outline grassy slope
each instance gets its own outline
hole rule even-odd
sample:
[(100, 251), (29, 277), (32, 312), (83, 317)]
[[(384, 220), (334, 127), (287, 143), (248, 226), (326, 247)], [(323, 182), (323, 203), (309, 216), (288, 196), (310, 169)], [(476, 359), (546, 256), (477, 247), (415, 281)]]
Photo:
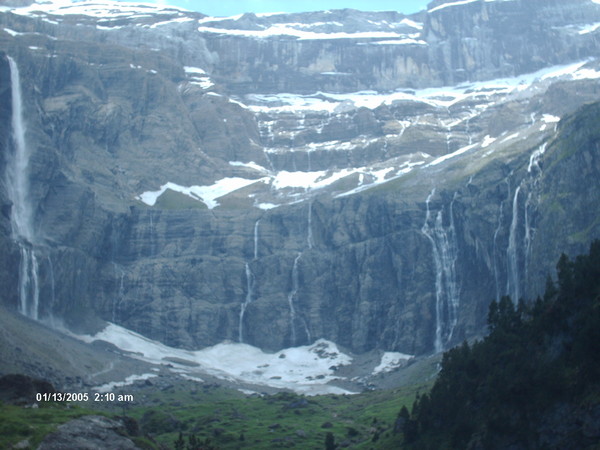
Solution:
[(127, 414), (139, 420), (145, 432), (151, 432), (158, 442), (172, 446), (181, 431), (184, 436), (192, 434), (201, 439), (210, 439), (213, 445), (226, 449), (250, 448), (255, 449), (279, 447), (323, 448), (326, 432), (333, 432), (337, 444), (346, 441), (352, 444), (352, 448), (386, 448), (372, 442), (375, 435), (382, 443), (391, 431), (396, 417), (401, 407), (412, 405), (417, 392), (426, 392), (433, 380), (392, 390), (371, 391), (358, 395), (334, 395), (314, 397), (305, 397), (289, 393), (261, 397), (257, 396), (247, 397), (236, 391), (214, 386), (191, 390), (185, 386), (174, 386), (166, 391), (151, 391), (146, 394), (146, 402), (157, 405), (132, 408)]
[[(337, 395), (306, 397), (290, 393), (283, 393), (267, 396), (246, 396), (237, 391), (214, 385), (192, 384), (188, 383), (176, 384), (165, 390), (147, 388), (135, 396), (143, 399), (143, 406), (133, 406), (126, 410), (114, 405), (107, 405), (102, 414), (131, 416), (139, 421), (142, 431), (167, 448), (172, 448), (181, 431), (185, 438), (192, 434), (202, 440), (209, 439), (214, 446), (224, 449), (250, 448), (259, 449), (295, 447), (320, 449), (324, 447), (325, 434), (332, 431), (338, 444), (345, 441), (356, 449), (386, 448), (385, 443), (391, 436), (395, 419), (401, 407), (412, 405), (416, 393), (428, 391), (433, 379), (392, 390), (376, 390), (357, 395)], [(98, 414), (97, 405), (89, 403), (80, 405), (44, 404), (35, 409), (0, 404), (0, 449), (27, 440), (34, 449), (44, 436), (66, 421), (88, 414)]]
[(21, 442), (27, 440), (31, 448), (36, 448), (45, 435), (55, 430), (56, 427), (70, 420), (86, 415), (98, 413), (94, 411), (74, 406), (56, 403), (41, 404), (37, 409), (1, 404), (0, 407), (0, 448), (4, 449)]

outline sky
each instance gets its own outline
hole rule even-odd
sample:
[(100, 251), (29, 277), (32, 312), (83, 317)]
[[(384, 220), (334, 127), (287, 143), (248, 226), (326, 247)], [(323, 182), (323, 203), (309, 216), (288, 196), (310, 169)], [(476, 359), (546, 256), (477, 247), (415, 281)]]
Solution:
[(298, 0), (294, 1), (290, 0), (145, 0), (143, 1), (176, 6), (214, 16), (229, 16), (249, 12), (259, 13), (264, 12), (298, 12), (350, 8), (362, 10), (383, 11), (399, 11), (407, 14), (417, 12), (424, 9), (431, 0)]

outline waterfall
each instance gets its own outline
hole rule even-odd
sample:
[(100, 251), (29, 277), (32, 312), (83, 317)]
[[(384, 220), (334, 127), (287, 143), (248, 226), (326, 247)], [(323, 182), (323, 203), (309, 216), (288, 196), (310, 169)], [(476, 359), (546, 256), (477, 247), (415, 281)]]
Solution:
[(259, 219), (255, 222), (254, 229), (254, 260), (258, 260), (258, 249), (259, 229), (260, 219)]
[(465, 129), (466, 134), (468, 137), (468, 145), (472, 145), (472, 137), (470, 131), (470, 123), (471, 117), (468, 117), (466, 121), (466, 131)]
[(51, 321), (53, 321), (53, 312), (56, 299), (56, 288), (55, 277), (52, 260), (49, 254), (47, 258), (48, 262), (49, 272), (51, 293), (50, 298), (50, 305), (48, 309), (48, 313), (49, 313)]
[(118, 280), (119, 278), (119, 284), (118, 288), (117, 295), (113, 297), (112, 306), (112, 323), (117, 323), (117, 315), (120, 305), (124, 298), (124, 280), (125, 274), (124, 270), (115, 263), (113, 263), (115, 272), (119, 269)]
[(543, 143), (538, 149), (534, 151), (530, 157), (530, 159), (527, 171), (531, 174), (534, 168), (535, 167), (541, 174), (541, 168), (539, 164), (539, 161), (541, 157), (545, 152), (547, 147), (547, 143)]
[(32, 248), (28, 248), (21, 242), (19, 242), (21, 257), (19, 269), (19, 294), (20, 304), (19, 308), (21, 313), (35, 320), (39, 319), (39, 282), (38, 278), (39, 268), (36, 255)]
[[(247, 261), (245, 264), (246, 292), (245, 300), (241, 303), (240, 310), (238, 332), (238, 339), (240, 343), (244, 343), (243, 336), (243, 332), (244, 316), (247, 308), (254, 298), (255, 277)], [(255, 262), (258, 258), (259, 226), (261, 219), (257, 219), (254, 225), (253, 238), (253, 259)]]
[(30, 151), (26, 142), (26, 130), (23, 115), (22, 95), (19, 70), (17, 64), (12, 58), (8, 56), (11, 78), (12, 114), (12, 136), (14, 147), (12, 154), (7, 160), (6, 169), (6, 182), (7, 194), (12, 203), (11, 218), (12, 237), (19, 246), (21, 255), (19, 270), (19, 308), (21, 313), (36, 320), (39, 318), (39, 282), (38, 278), (39, 268), (35, 250), (36, 238), (33, 223), (33, 208), (30, 201), (29, 188), (29, 173)]
[(531, 246), (536, 229), (532, 226), (530, 218), (530, 211), (535, 200), (539, 201), (539, 189), (537, 198), (534, 198), (534, 192), (538, 186), (542, 176), (542, 170), (540, 164), (540, 160), (546, 151), (548, 143), (544, 143), (531, 154), (527, 171), (530, 178), (525, 183), (525, 187), (528, 188), (528, 191), (524, 207), (524, 225), (525, 229), (523, 262), (524, 268), (524, 276), (526, 281), (528, 278), (529, 266), (529, 262), (531, 254)]
[(507, 252), (507, 286), (506, 290), (509, 295), (511, 295), (513, 302), (518, 303), (520, 294), (519, 289), (519, 278), (517, 238), (518, 228), (518, 199), (521, 187), (521, 186), (516, 188), (513, 200), (512, 213), (512, 219), (510, 227), (509, 242)]
[(307, 223), (308, 221), (307, 241), (308, 249), (312, 249), (313, 247), (313, 243), (312, 222), (312, 201), (310, 201), (308, 205), (308, 216)]
[(453, 214), (454, 197), (449, 208), (449, 228), (445, 229), (443, 223), (443, 208), (438, 211), (432, 228), (430, 224), (431, 218), (430, 202), (435, 193), (434, 188), (426, 199), (426, 219), (421, 231), (431, 242), (436, 274), (435, 280), (436, 302), (436, 327), (434, 347), (437, 353), (443, 351), (445, 346), (452, 338), (454, 329), (458, 320), (458, 309), (460, 301), (456, 272), (457, 249), (456, 236)]
[(243, 344), (243, 324), (245, 312), (248, 305), (252, 302), (253, 298), (254, 280), (255, 282), (254, 276), (252, 272), (248, 263), (245, 263), (246, 289), (246, 294), (245, 301), (242, 303), (240, 311), (239, 328), (238, 332), (239, 336), (239, 342)]
[(497, 255), (497, 238), (502, 226), (503, 214), (504, 204), (504, 200), (500, 204), (500, 209), (498, 217), (498, 225), (494, 233), (493, 242), (493, 263), (494, 275), (496, 290), (496, 301), (500, 301), (500, 282), (498, 270)]
[(294, 261), (292, 271), (292, 289), (288, 295), (288, 300), (290, 311), (291, 338), (291, 345), (294, 346), (296, 345), (297, 336), (295, 327), (296, 315), (294, 303), (295, 298), (297, 294), (299, 285), (298, 266), (298, 262), (303, 254), (299, 252)]

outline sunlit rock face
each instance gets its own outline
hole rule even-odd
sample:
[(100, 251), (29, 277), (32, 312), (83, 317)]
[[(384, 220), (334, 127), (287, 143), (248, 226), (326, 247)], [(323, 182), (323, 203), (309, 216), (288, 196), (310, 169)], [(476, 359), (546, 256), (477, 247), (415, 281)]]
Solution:
[[(599, 233), (597, 119), (600, 69), (596, 60), (600, 5), (590, 1), (494, 1), (433, 2), (420, 14), (370, 13), (347, 10), (299, 14), (253, 15), (217, 19), (172, 8), (89, 1), (71, 5), (52, 2), (0, 7), (0, 142), (1, 148), (0, 227), (2, 302), (22, 310), (22, 286), (30, 286), (35, 272), (40, 297), (34, 313), (40, 319), (61, 320), (77, 331), (96, 332), (102, 321), (112, 322), (172, 346), (197, 349), (230, 339), (270, 350), (310, 344), (324, 337), (357, 353), (374, 349), (414, 354), (436, 352), (483, 332), (488, 303), (503, 295), (531, 298), (541, 292), (560, 252), (581, 253)], [(18, 201), (5, 186), (16, 149), (10, 58), (17, 64), (29, 156), (25, 177), (34, 223), (36, 270), (19, 275), (23, 254), (13, 226)]]

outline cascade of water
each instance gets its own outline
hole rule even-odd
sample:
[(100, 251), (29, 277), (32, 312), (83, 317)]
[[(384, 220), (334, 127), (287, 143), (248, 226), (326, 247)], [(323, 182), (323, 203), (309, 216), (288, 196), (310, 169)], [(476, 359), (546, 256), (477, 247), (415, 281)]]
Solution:
[(23, 243), (19, 243), (21, 256), (19, 271), (19, 297), (20, 301), (19, 308), (21, 314), (25, 315), (35, 320), (39, 319), (39, 283), (38, 276), (39, 268), (36, 255), (32, 248), (26, 247)]
[(547, 147), (547, 143), (544, 143), (537, 149), (531, 154), (529, 163), (527, 171), (531, 174), (534, 168), (536, 168), (541, 174), (541, 168), (539, 164), (539, 161), (541, 157), (545, 152)]
[(11, 213), (13, 237), (20, 241), (33, 242), (33, 211), (29, 202), (29, 185), (28, 181), (30, 152), (25, 139), (26, 130), (23, 118), (23, 110), (19, 71), (16, 63), (12, 58), (8, 57), (11, 74), (12, 118), (12, 134), (14, 145), (14, 152), (7, 162), (7, 189), (9, 197), (13, 204)]
[(259, 229), (260, 219), (259, 219), (255, 222), (254, 229), (254, 260), (258, 259), (258, 249)]
[(513, 200), (512, 213), (512, 219), (510, 227), (509, 242), (507, 252), (507, 292), (515, 303), (519, 301), (520, 292), (519, 291), (519, 274), (517, 248), (518, 218), (518, 197), (522, 186), (518, 186), (515, 191)]
[(496, 290), (496, 301), (500, 301), (500, 282), (498, 270), (497, 257), (497, 238), (502, 226), (503, 217), (504, 201), (500, 202), (500, 209), (498, 217), (498, 225), (494, 233), (493, 244), (493, 265), (495, 282)]
[[(448, 298), (448, 320), (450, 324), (447, 341), (451, 340), (454, 329), (458, 321), (459, 295), (459, 289), (456, 274), (456, 263), (458, 255), (458, 247), (456, 237), (456, 232), (454, 218), (454, 204), (457, 197), (457, 193), (455, 193), (451, 202), (449, 210), (450, 221), (450, 225), (447, 233), (443, 232), (443, 238), (442, 255), (444, 263), (445, 278), (446, 284), (446, 290)], [(441, 210), (438, 214), (439, 218), (439, 225), (435, 226), (440, 230), (443, 230), (442, 224)]]
[(436, 287), (436, 329), (434, 347), (437, 354), (443, 350), (442, 339), (441, 317), (442, 313), (442, 282), (441, 278), (442, 274), (441, 261), (438, 253), (433, 231), (432, 230), (429, 224), (431, 214), (429, 205), (431, 199), (435, 193), (435, 189), (434, 187), (426, 200), (426, 217), (425, 222), (421, 230), (424, 235), (430, 240), (432, 246), (436, 273), (435, 285)]
[(252, 272), (248, 263), (245, 263), (246, 289), (247, 290), (245, 300), (241, 305), (239, 323), (239, 328), (238, 332), (239, 336), (239, 342), (243, 344), (243, 330), (244, 316), (248, 305), (252, 302), (253, 298), (254, 280), (254, 276)]
[(456, 272), (457, 248), (455, 227), (453, 215), (455, 196), (452, 201), (449, 208), (450, 222), (448, 229), (444, 228), (443, 221), (443, 208), (438, 212), (432, 226), (430, 225), (431, 219), (430, 201), (435, 193), (434, 188), (426, 199), (426, 219), (421, 231), (431, 241), (436, 274), (435, 284), (436, 288), (436, 329), (434, 347), (436, 352), (444, 351), (444, 345), (452, 339), (454, 329), (458, 320), (458, 311), (460, 300)]
[(298, 253), (293, 263), (292, 274), (292, 288), (288, 296), (288, 302), (290, 310), (291, 341), (291, 345), (294, 346), (296, 345), (297, 335), (295, 326), (296, 318), (296, 314), (295, 310), (294, 301), (298, 291), (299, 284), (298, 267), (298, 263), (303, 253)]
[(307, 244), (309, 249), (313, 249), (313, 242), (312, 221), (312, 201), (309, 201), (308, 208), (308, 217), (307, 221), (308, 223), (307, 228), (308, 226), (307, 237)]
[(468, 117), (466, 121), (466, 131), (465, 129), (466, 134), (468, 137), (468, 145), (472, 145), (472, 137), (470, 131), (470, 123), (471, 117)]
[(263, 152), (268, 163), (270, 168), (271, 172), (275, 172), (276, 170), (269, 153), (265, 147), (263, 150)]
[(112, 306), (112, 323), (117, 323), (117, 315), (120, 305), (124, 298), (124, 280), (125, 274), (124, 270), (115, 263), (113, 263), (115, 272), (119, 271), (118, 278), (119, 276), (119, 283), (117, 295), (113, 297)]
[(451, 127), (449, 126), (447, 126), (446, 141), (447, 153), (450, 154), (451, 152), (451, 135), (452, 137), (451, 131)]
[(14, 145), (14, 150), (6, 165), (6, 182), (7, 194), (12, 203), (11, 220), (12, 236), (19, 246), (21, 255), (19, 271), (19, 308), (21, 313), (37, 320), (39, 316), (39, 283), (38, 276), (39, 270), (38, 263), (34, 247), (36, 242), (33, 221), (33, 208), (30, 201), (29, 188), (29, 173), (30, 151), (26, 143), (26, 129), (23, 116), (23, 104), (19, 70), (17, 64), (12, 58), (8, 57), (11, 78), (12, 114), (12, 137)]
[(524, 215), (525, 237), (524, 236), (525, 248), (524, 256), (525, 260), (524, 262), (525, 274), (525, 280), (529, 279), (528, 278), (528, 263), (531, 250), (531, 243), (533, 236), (533, 231), (530, 222), (529, 215), (529, 211), (532, 201), (532, 192), (529, 192), (525, 203), (524, 211)]
[[(524, 225), (525, 229), (524, 242), (524, 252), (523, 256), (524, 274), (526, 281), (528, 278), (529, 261), (531, 254), (531, 247), (535, 232), (535, 228), (532, 226), (530, 218), (530, 211), (535, 200), (534, 193), (542, 177), (542, 169), (540, 165), (540, 160), (546, 151), (548, 143), (544, 143), (531, 154), (527, 171), (530, 177), (530, 180), (525, 180), (521, 184), (528, 188), (528, 191), (524, 207)], [(538, 198), (539, 201), (539, 193)]]
[(50, 305), (48, 309), (49, 314), (52, 321), (53, 315), (53, 311), (55, 303), (56, 297), (56, 288), (55, 277), (52, 260), (49, 254), (47, 258), (48, 260), (49, 273), (50, 281), (50, 286), (51, 290), (50, 294)]

